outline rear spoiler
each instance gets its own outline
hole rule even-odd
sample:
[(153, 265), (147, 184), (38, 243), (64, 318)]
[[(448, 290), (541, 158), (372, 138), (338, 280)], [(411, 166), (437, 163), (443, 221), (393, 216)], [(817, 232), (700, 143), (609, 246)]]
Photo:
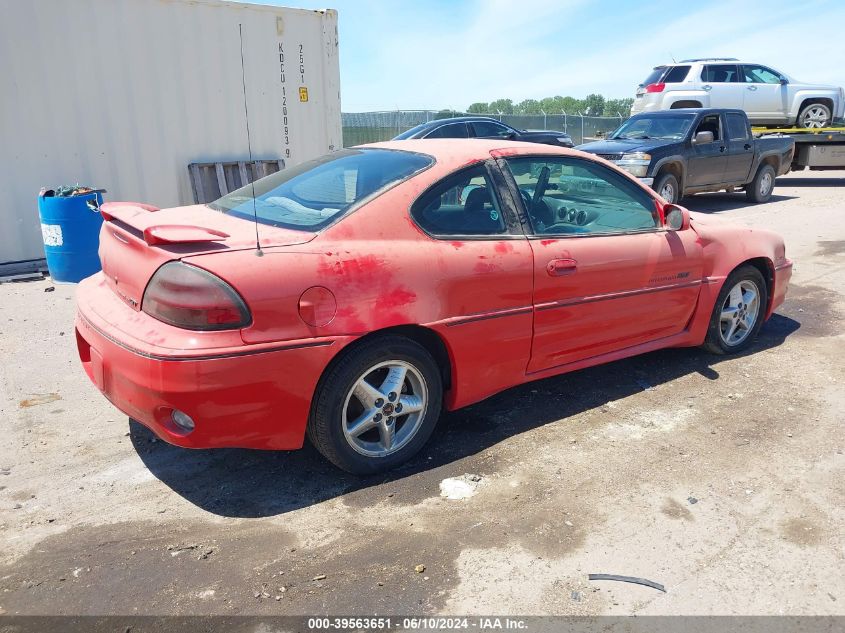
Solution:
[[(142, 227), (137, 225), (137, 216), (145, 216), (149, 213), (159, 211), (160, 207), (134, 202), (110, 202), (100, 205), (99, 210), (105, 221), (117, 221), (137, 231), (141, 232), (144, 240), (149, 245), (191, 243), (222, 241), (231, 236), (221, 231), (197, 225), (157, 225)], [(142, 226), (148, 222), (141, 222)]]

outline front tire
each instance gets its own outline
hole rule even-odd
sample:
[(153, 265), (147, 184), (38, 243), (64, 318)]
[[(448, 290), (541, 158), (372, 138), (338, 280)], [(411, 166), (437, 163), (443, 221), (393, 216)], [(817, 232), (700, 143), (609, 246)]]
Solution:
[(766, 164), (760, 166), (752, 182), (746, 188), (746, 195), (749, 200), (755, 203), (761, 203), (768, 202), (772, 195), (774, 188), (776, 175), (774, 168), (770, 165)]
[(679, 184), (677, 179), (672, 173), (666, 173), (659, 177), (656, 182), (654, 187), (654, 191), (664, 198), (668, 203), (675, 204), (679, 201), (681, 197), (679, 189)]
[(832, 117), (831, 109), (826, 105), (822, 103), (810, 103), (800, 110), (797, 122), (798, 127), (805, 128), (823, 128), (831, 125)]
[(429, 438), (440, 415), (442, 404), (442, 378), (436, 363), (426, 349), (410, 339), (392, 335), (375, 338), (354, 348), (329, 369), (321, 380), (316, 393), (307, 430), (308, 437), (320, 453), (339, 468), (355, 474), (370, 474), (387, 471), (407, 461), (421, 449)]
[(760, 271), (755, 266), (745, 265), (732, 272), (726, 280), (714, 306), (706, 338), (703, 347), (709, 352), (722, 355), (738, 353), (750, 345), (756, 337), (762, 326), (768, 304), (768, 293), (766, 284)]

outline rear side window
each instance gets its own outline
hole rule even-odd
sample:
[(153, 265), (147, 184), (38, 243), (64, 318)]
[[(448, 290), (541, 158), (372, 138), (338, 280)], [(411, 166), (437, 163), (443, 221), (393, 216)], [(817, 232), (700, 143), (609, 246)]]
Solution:
[(506, 227), (496, 195), (495, 190), (484, 165), (478, 165), (447, 177), (425, 193), (412, 205), (411, 214), (416, 223), (429, 234), (436, 236), (480, 236), (501, 234), (506, 232)]
[(279, 227), (312, 231), (322, 228), (337, 219), (374, 193), (407, 179), (434, 163), (434, 159), (429, 156), (411, 152), (382, 149), (345, 149), (293, 167), (287, 168), (227, 194), (208, 206), (223, 213), (251, 220), (255, 216), (258, 222)]
[(506, 138), (511, 134), (511, 130), (506, 126), (490, 121), (474, 121), (472, 124), (475, 132), (475, 136), (480, 137), (495, 137)]
[(714, 65), (706, 65), (702, 71), (701, 77), (702, 81), (710, 83), (730, 83), (740, 81), (737, 65), (725, 64), (718, 64)]
[(691, 66), (685, 65), (683, 66), (675, 66), (669, 69), (662, 81), (664, 83), (680, 83), (686, 80)]
[(726, 113), (726, 122), (728, 134), (730, 140), (744, 140), (748, 138), (748, 132), (745, 118), (742, 115), (734, 113)]
[(435, 129), (424, 137), (428, 139), (439, 138), (467, 138), (468, 136), (467, 127), (465, 123), (456, 123), (452, 124), (447, 124)]

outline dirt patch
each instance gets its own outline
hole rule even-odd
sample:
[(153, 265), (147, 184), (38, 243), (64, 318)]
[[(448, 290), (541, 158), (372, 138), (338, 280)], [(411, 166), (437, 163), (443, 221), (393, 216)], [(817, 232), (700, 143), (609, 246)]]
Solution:
[(40, 394), (28, 399), (21, 400), (19, 403), (19, 408), (28, 408), (53, 402), (63, 399), (58, 393), (48, 393), (46, 394)]
[[(8, 614), (86, 614), (131, 613), (141, 604), (147, 614), (236, 613), (270, 614), (395, 612), (402, 613), (430, 612), (441, 606), (437, 594), (430, 591), (432, 583), (446, 589), (454, 578), (453, 562), (459, 552), (441, 536), (423, 544), (406, 531), (375, 530), (363, 541), (340, 540), (318, 548), (298, 548), (295, 536), (268, 520), (219, 526), (146, 522), (75, 528), (41, 542), (37, 549), (0, 572), (3, 607)], [(417, 564), (425, 564), (425, 575), (414, 571)], [(369, 593), (366, 603), (360, 599), (361, 591)]]
[(689, 509), (674, 499), (670, 498), (666, 498), (665, 502), (661, 510), (662, 513), (667, 516), (674, 519), (680, 519), (688, 521), (693, 521), (694, 517)]
[(780, 531), (781, 537), (790, 542), (803, 547), (818, 545), (822, 542), (824, 535), (824, 531), (821, 527), (806, 519), (800, 518), (792, 518), (782, 522)]
[(837, 306), (842, 299), (840, 294), (832, 290), (820, 286), (810, 285), (804, 286), (791, 284), (788, 290), (785, 303), (778, 309), (779, 313), (797, 321), (801, 325), (796, 334), (800, 336), (825, 337), (837, 336), (842, 330), (842, 321), (845, 317)]
[(835, 240), (831, 241), (822, 241), (818, 242), (819, 249), (813, 255), (822, 257), (845, 254), (845, 240)]

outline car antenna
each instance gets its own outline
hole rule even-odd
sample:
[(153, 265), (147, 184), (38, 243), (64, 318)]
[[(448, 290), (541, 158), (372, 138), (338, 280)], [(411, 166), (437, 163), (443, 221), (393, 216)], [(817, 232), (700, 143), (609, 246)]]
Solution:
[(242, 24), (239, 23), (240, 54), (242, 71), (242, 80), (244, 107), (249, 161), (252, 172), (253, 179), (251, 180), (253, 211), (255, 230), (256, 250), (255, 255), (259, 257), (263, 257), (263, 252), (260, 245), (257, 215), (257, 208), (254, 177), (255, 173), (255, 167), (252, 154), (248, 112), (243, 47)]
[(672, 59), (673, 63), (677, 63), (677, 62), (674, 57), (674, 56), (670, 54), (670, 56)]

